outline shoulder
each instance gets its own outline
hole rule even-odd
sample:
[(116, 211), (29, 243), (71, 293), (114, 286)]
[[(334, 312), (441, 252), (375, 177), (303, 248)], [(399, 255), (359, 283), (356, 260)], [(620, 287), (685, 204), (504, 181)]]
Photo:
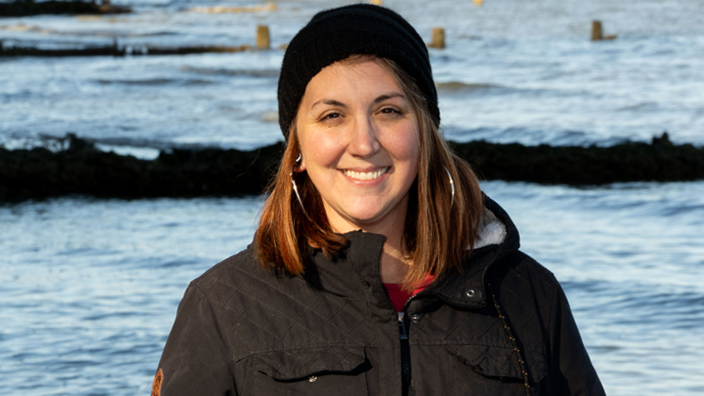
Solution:
[(515, 325), (519, 337), (536, 349), (543, 349), (538, 346), (550, 333), (556, 319), (556, 310), (566, 304), (564, 293), (554, 274), (531, 257), (521, 251), (517, 250), (496, 261), (487, 271), (485, 279), (489, 290), (493, 295), (492, 299)]
[(190, 287), (194, 287), (206, 291), (211, 289), (216, 285), (222, 283), (235, 283), (239, 280), (253, 276), (260, 277), (266, 275), (252, 245), (250, 245), (244, 250), (223, 260), (212, 267), (191, 282)]
[(503, 290), (508, 289), (523, 293), (529, 292), (543, 294), (545, 297), (552, 296), (559, 287), (559, 283), (552, 272), (528, 255), (519, 250), (516, 250), (496, 260), (487, 270), (486, 279), (492, 286), (497, 287)]
[(286, 272), (274, 270), (263, 265), (254, 247), (251, 244), (248, 248), (218, 263), (190, 283), (186, 295), (193, 295), (196, 299), (206, 300), (217, 316), (222, 318), (223, 322), (237, 321), (240, 317), (248, 312), (256, 311), (261, 313), (275, 311), (283, 307), (290, 307), (308, 303), (315, 298), (313, 290), (301, 276), (294, 276)]
[(247, 305), (246, 300), (261, 299), (268, 295), (282, 293), (289, 294), (285, 290), (295, 286), (291, 285), (297, 283), (296, 278), (285, 274), (278, 274), (274, 271), (263, 266), (254, 247), (250, 245), (244, 250), (218, 263), (190, 283), (188, 289), (200, 291), (201, 298), (207, 299), (211, 305), (229, 310), (236, 306), (241, 307)]

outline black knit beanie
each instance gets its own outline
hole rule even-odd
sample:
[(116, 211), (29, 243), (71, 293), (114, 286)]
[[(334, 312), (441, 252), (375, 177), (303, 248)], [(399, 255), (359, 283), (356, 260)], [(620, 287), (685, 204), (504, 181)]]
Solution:
[(369, 4), (354, 4), (320, 12), (292, 39), (285, 53), (278, 85), (279, 121), (284, 136), (288, 139), (290, 125), (296, 114), (308, 82), (326, 66), (355, 54), (366, 55), (374, 55), (392, 60), (413, 78), (426, 99), (428, 108), (436, 125), (439, 126), (440, 118), (437, 96), (427, 49), (422, 39), (412, 26), (396, 12), (386, 8)]

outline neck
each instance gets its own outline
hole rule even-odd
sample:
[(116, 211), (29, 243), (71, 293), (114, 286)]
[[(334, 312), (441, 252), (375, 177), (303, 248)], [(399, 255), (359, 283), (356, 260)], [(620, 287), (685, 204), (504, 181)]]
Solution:
[[(381, 221), (377, 221), (373, 224), (356, 224), (342, 218), (332, 211), (327, 209), (328, 219), (333, 230), (338, 233), (344, 233), (360, 229), (364, 232), (372, 233), (382, 235), (386, 237), (380, 261), (379, 268), (380, 276), (383, 283), (402, 283), (404, 278), (412, 264), (410, 260), (406, 258), (403, 242), (403, 237), (405, 225), (405, 219), (406, 211), (404, 206), (403, 210), (397, 211), (391, 216), (386, 217)], [(405, 200), (402, 204), (406, 204)]]
[(405, 223), (405, 215), (404, 218), (397, 218), (396, 221), (387, 221), (382, 228), (366, 229), (362, 231), (383, 235), (386, 237), (379, 265), (380, 276), (383, 283), (391, 283), (396, 284), (402, 282), (412, 263), (407, 257), (407, 253), (403, 241), (403, 235)]
[(410, 260), (406, 258), (403, 252), (404, 250), (402, 245), (401, 238), (394, 243), (388, 239), (384, 245), (383, 252), (380, 261), (380, 276), (383, 283), (390, 283), (397, 284), (402, 282), (409, 269), (412, 264)]

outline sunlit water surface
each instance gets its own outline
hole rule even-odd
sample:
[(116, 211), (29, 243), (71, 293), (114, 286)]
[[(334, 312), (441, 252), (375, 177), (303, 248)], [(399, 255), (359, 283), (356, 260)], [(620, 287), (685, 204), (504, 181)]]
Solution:
[[(459, 142), (474, 139), (532, 144), (609, 144), (627, 139), (645, 141), (667, 129), (674, 142), (704, 143), (704, 2), (689, 0), (588, 1), (576, 0), (487, 0), (478, 8), (470, 1), (384, 1), (407, 17), (428, 42), (432, 27), (445, 26), (448, 49), (430, 51), (446, 136)], [(122, 201), (73, 198), (0, 206), (0, 395), (140, 395), (150, 383), (178, 304), (187, 283), (218, 261), (244, 248), (251, 240), (262, 198)], [(276, 120), (276, 83), (283, 52), (279, 50), (318, 9), (346, 3), (342, 1), (275, 1), (275, 10), (218, 14), (193, 12), (196, 6), (270, 7), (258, 1), (131, 0), (136, 14), (100, 17), (44, 16), (0, 19), (2, 46), (27, 45), (54, 48), (112, 44), (116, 38), (120, 47), (253, 44), (256, 24), (268, 24), (272, 34), (272, 51), (181, 56), (53, 58), (0, 58), (0, 143), (10, 148), (47, 144), (43, 137), (73, 133), (96, 140), (102, 148), (146, 157), (156, 155), (156, 149), (184, 145), (253, 148), (282, 139)], [(593, 361), (610, 395), (700, 395), (704, 380), (704, 183), (630, 184), (585, 189), (487, 181), (483, 189), (509, 211), (522, 233), (523, 249), (556, 273), (566, 290)], [(602, 20), (607, 34), (619, 34), (616, 41), (593, 43), (588, 40), (592, 19)]]
[[(450, 138), (460, 141), (480, 139), (502, 142), (569, 144), (610, 144), (628, 139), (644, 141), (667, 130), (674, 141), (704, 144), (704, 2), (688, 0), (644, 0), (615, 2), (611, 0), (486, 0), (480, 8), (471, 1), (430, 1), (386, 0), (384, 4), (404, 14), (428, 42), (433, 26), (446, 28), (447, 49), (430, 49), (445, 131)], [(114, 44), (136, 50), (145, 46), (230, 45), (254, 44), (257, 24), (270, 26), (273, 50), (226, 54), (204, 54), (183, 56), (38, 58), (0, 58), (0, 143), (12, 148), (32, 145), (43, 136), (64, 136), (68, 131), (113, 146), (161, 148), (177, 145), (190, 145), (253, 148), (282, 139), (277, 121), (276, 83), (283, 53), (281, 49), (317, 10), (350, 2), (335, 0), (277, 1), (269, 4), (248, 0), (201, 1), (179, 0), (122, 0), (135, 7), (136, 14), (99, 17), (44, 16), (0, 19), (0, 38), (5, 46), (33, 45), (50, 49)], [(606, 34), (618, 34), (617, 41), (589, 42), (591, 20), (602, 20)], [(215, 14), (195, 11), (210, 6), (240, 7), (238, 12)]]
[[(222, 259), (244, 248), (251, 241), (262, 197), (246, 199), (139, 200), (129, 201), (70, 198), (0, 207), (0, 380), (0, 395), (138, 395), (151, 380), (175, 314), (176, 307), (188, 282)], [(610, 395), (698, 395), (704, 384), (704, 246), (704, 183), (628, 184), (589, 189), (485, 181), (482, 188), (511, 214), (521, 233), (523, 249), (553, 271), (564, 286), (592, 359)]]

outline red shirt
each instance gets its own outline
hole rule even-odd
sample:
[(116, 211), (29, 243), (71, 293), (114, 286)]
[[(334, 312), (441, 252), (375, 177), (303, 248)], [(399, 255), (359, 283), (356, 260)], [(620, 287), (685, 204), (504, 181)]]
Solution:
[(410, 292), (401, 289), (401, 284), (383, 283), (391, 300), (395, 308), (398, 312), (402, 311), (406, 301), (414, 295), (422, 291), (434, 281), (435, 277), (432, 275), (427, 275), (423, 280), (419, 282), (418, 286)]

